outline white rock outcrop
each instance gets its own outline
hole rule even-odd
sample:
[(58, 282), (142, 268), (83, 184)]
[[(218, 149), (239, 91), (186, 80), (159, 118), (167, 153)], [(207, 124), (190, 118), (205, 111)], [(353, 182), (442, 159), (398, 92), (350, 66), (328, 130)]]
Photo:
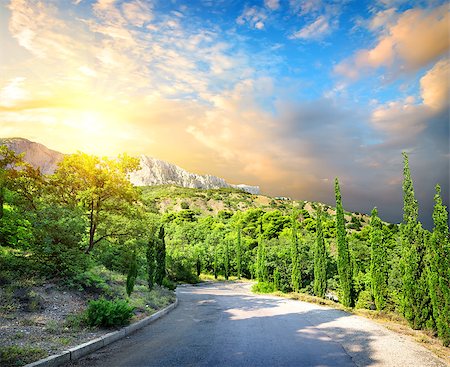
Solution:
[(258, 186), (241, 185), (236, 185), (228, 184), (224, 179), (210, 175), (200, 175), (186, 171), (180, 167), (162, 160), (142, 155), (140, 159), (141, 170), (134, 172), (130, 174), (130, 181), (137, 186), (146, 186), (168, 184), (191, 188), (211, 189), (218, 188), (236, 188), (254, 194), (259, 194), (260, 191)]
[[(224, 179), (210, 175), (200, 175), (189, 172), (175, 165), (162, 160), (142, 155), (140, 159), (141, 170), (132, 173), (129, 177), (130, 181), (137, 186), (166, 185), (174, 185), (191, 188), (209, 189), (218, 188), (236, 188), (254, 194), (259, 194), (260, 190), (258, 186), (251, 186), (242, 184), (236, 185), (228, 184)], [(58, 162), (62, 160), (64, 156), (62, 153), (49, 149), (43, 145), (23, 138), (6, 138), (0, 140), (0, 144), (4, 144), (17, 153), (24, 153), (24, 160), (31, 164), (35, 168), (40, 167), (42, 174), (52, 174), (57, 167)]]

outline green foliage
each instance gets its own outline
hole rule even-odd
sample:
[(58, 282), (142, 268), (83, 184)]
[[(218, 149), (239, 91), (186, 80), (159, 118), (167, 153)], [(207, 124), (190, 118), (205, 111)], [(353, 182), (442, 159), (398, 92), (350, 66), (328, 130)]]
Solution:
[(155, 253), (156, 263), (155, 275), (154, 277), (155, 283), (161, 286), (164, 278), (166, 275), (166, 257), (165, 234), (164, 227), (162, 224), (159, 230), (157, 245)]
[(23, 346), (14, 345), (10, 346), (0, 346), (0, 365), (6, 367), (11, 366), (21, 366), (26, 364), (31, 363), (44, 357), (47, 355), (47, 351), (41, 348), (28, 346)]
[(156, 264), (156, 244), (157, 242), (154, 234), (152, 233), (148, 241), (147, 246), (146, 252), (147, 272), (147, 278), (148, 288), (150, 292), (153, 288), (155, 282)]
[(135, 285), (136, 278), (138, 274), (138, 268), (137, 264), (136, 255), (134, 252), (133, 255), (131, 259), (127, 276), (126, 283), (126, 292), (128, 296), (129, 297), (130, 297)]
[(319, 297), (324, 297), (326, 291), (327, 283), (327, 255), (326, 248), (323, 236), (322, 225), (322, 210), (320, 206), (317, 212), (316, 226), (316, 242), (314, 250), (314, 294)]
[(428, 247), (428, 256), (429, 268), (427, 273), (428, 277), (429, 294), (431, 299), (433, 314), (436, 324), (438, 335), (446, 346), (450, 346), (450, 247), (447, 208), (443, 205), (440, 193), (440, 185), (436, 186), (435, 204), (433, 214), (434, 229)]
[(252, 291), (256, 293), (272, 293), (275, 291), (275, 287), (273, 283), (265, 282), (258, 282), (252, 286)]
[(90, 301), (86, 311), (87, 315), (87, 321), (90, 326), (112, 327), (126, 325), (133, 315), (133, 308), (125, 300), (116, 300), (112, 301), (101, 298), (101, 299)]
[(176, 289), (177, 285), (177, 284), (166, 277), (163, 279), (162, 286), (170, 290), (174, 291)]
[(68, 155), (59, 163), (52, 180), (55, 196), (65, 204), (82, 209), (88, 220), (88, 245), (85, 251), (89, 254), (97, 243), (106, 238), (123, 235), (122, 228), (106, 228), (99, 237), (98, 231), (107, 214), (122, 211), (125, 205), (136, 199), (136, 192), (127, 178), (127, 174), (139, 168), (139, 159), (123, 155), (116, 159), (101, 158), (78, 152), (79, 153)]
[(257, 273), (257, 278), (258, 282), (267, 282), (268, 280), (268, 274), (266, 260), (266, 252), (265, 245), (262, 233), (262, 222), (260, 222), (260, 229), (258, 245), (257, 250), (257, 263), (256, 267)]
[(224, 252), (223, 250), (224, 256), (223, 260), (224, 268), (224, 275), (226, 280), (228, 280), (230, 273), (230, 256), (229, 241), (226, 239), (224, 242)]
[(431, 308), (429, 296), (425, 254), (425, 233), (417, 219), (418, 217), (418, 205), (414, 195), (413, 184), (410, 173), (407, 154), (403, 152), (404, 162), (403, 197), (404, 201), (404, 218), (400, 228), (402, 248), (401, 255), (402, 278), (403, 284), (401, 302), (402, 311), (410, 326), (416, 329), (424, 328), (430, 325), (431, 315)]
[(336, 210), (336, 224), (337, 234), (338, 256), (339, 289), (339, 300), (344, 306), (348, 307), (352, 306), (353, 302), (352, 277), (352, 268), (350, 260), (350, 254), (346, 235), (344, 214), (342, 204), (340, 189), (338, 180), (336, 177), (335, 182)]
[(359, 293), (357, 301), (355, 305), (355, 308), (360, 309), (374, 309), (375, 307), (370, 290), (366, 289), (368, 290), (364, 290)]
[(39, 214), (34, 219), (34, 242), (32, 260), (41, 273), (49, 277), (55, 276), (64, 278), (68, 280), (73, 279), (78, 275), (86, 271), (92, 264), (90, 257), (82, 252), (83, 245), (82, 241), (85, 222), (76, 209), (70, 209), (62, 206), (56, 205), (43, 205), (39, 210)]
[(371, 280), (371, 288), (377, 310), (383, 310), (386, 305), (388, 288), (387, 287), (388, 276), (387, 261), (387, 255), (383, 239), (382, 224), (375, 207), (372, 211), (372, 215), (370, 224), (371, 228), (370, 236), (371, 248), (371, 264), (370, 268)]
[(291, 259), (292, 263), (291, 278), (291, 284), (292, 288), (295, 292), (299, 292), (302, 285), (302, 279), (300, 259), (299, 245), (298, 241), (297, 232), (297, 220), (295, 215), (293, 215), (292, 222), (292, 228), (291, 251)]
[(239, 226), (237, 232), (236, 251), (236, 258), (237, 274), (237, 278), (240, 279), (241, 279), (242, 267), (242, 252), (241, 233), (241, 229)]
[(279, 271), (277, 270), (279, 269), (275, 269), (274, 273), (273, 274), (273, 282), (274, 288), (276, 291), (281, 290), (281, 276)]

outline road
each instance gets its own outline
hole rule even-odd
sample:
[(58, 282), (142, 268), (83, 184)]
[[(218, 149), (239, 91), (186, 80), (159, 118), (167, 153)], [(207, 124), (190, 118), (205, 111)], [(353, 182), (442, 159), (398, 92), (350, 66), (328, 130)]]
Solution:
[(195, 286), (181, 286), (176, 290), (180, 305), (166, 316), (127, 338), (112, 344), (81, 360), (71, 364), (71, 366), (156, 366), (160, 367), (171, 366), (281, 366), (331, 366), (335, 367), (358, 366), (424, 366), (447, 366), (430, 352), (407, 337), (394, 333), (369, 320), (340, 311), (308, 303), (269, 296), (251, 295), (249, 283), (209, 283)]

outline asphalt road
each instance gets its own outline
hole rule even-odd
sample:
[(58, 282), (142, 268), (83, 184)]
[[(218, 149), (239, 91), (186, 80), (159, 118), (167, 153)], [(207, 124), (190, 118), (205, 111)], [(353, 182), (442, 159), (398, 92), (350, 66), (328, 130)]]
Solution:
[(177, 291), (180, 305), (166, 316), (127, 338), (112, 344), (81, 360), (71, 364), (71, 366), (159, 366), (256, 366), (331, 366), (335, 367), (354, 366), (420, 366), (447, 366), (427, 350), (406, 337), (392, 332), (366, 319), (343, 312), (307, 303), (267, 296), (257, 296), (250, 293), (250, 284), (236, 283), (212, 283), (193, 286), (180, 286)]

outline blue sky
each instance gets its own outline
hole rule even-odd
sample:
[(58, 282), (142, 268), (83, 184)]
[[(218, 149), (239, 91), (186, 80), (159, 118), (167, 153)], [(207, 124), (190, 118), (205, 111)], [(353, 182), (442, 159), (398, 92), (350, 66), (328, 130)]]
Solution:
[(409, 1), (395, 0), (361, 1), (263, 0), (257, 1), (67, 0), (59, 1), (1, 0), (0, 5), (0, 40), (3, 51), (0, 56), (0, 136), (23, 136), (67, 153), (80, 150), (95, 154), (116, 154), (122, 151), (153, 156), (170, 161), (194, 172), (218, 175), (231, 182), (260, 185), (263, 193), (334, 203), (332, 179), (340, 177), (345, 209), (367, 212), (377, 205), (382, 219), (401, 222), (402, 200), (401, 195), (402, 151), (408, 151), (423, 222), (430, 226), (434, 185), (440, 182), (447, 205), (449, 194), (449, 7), (445, 1)]

